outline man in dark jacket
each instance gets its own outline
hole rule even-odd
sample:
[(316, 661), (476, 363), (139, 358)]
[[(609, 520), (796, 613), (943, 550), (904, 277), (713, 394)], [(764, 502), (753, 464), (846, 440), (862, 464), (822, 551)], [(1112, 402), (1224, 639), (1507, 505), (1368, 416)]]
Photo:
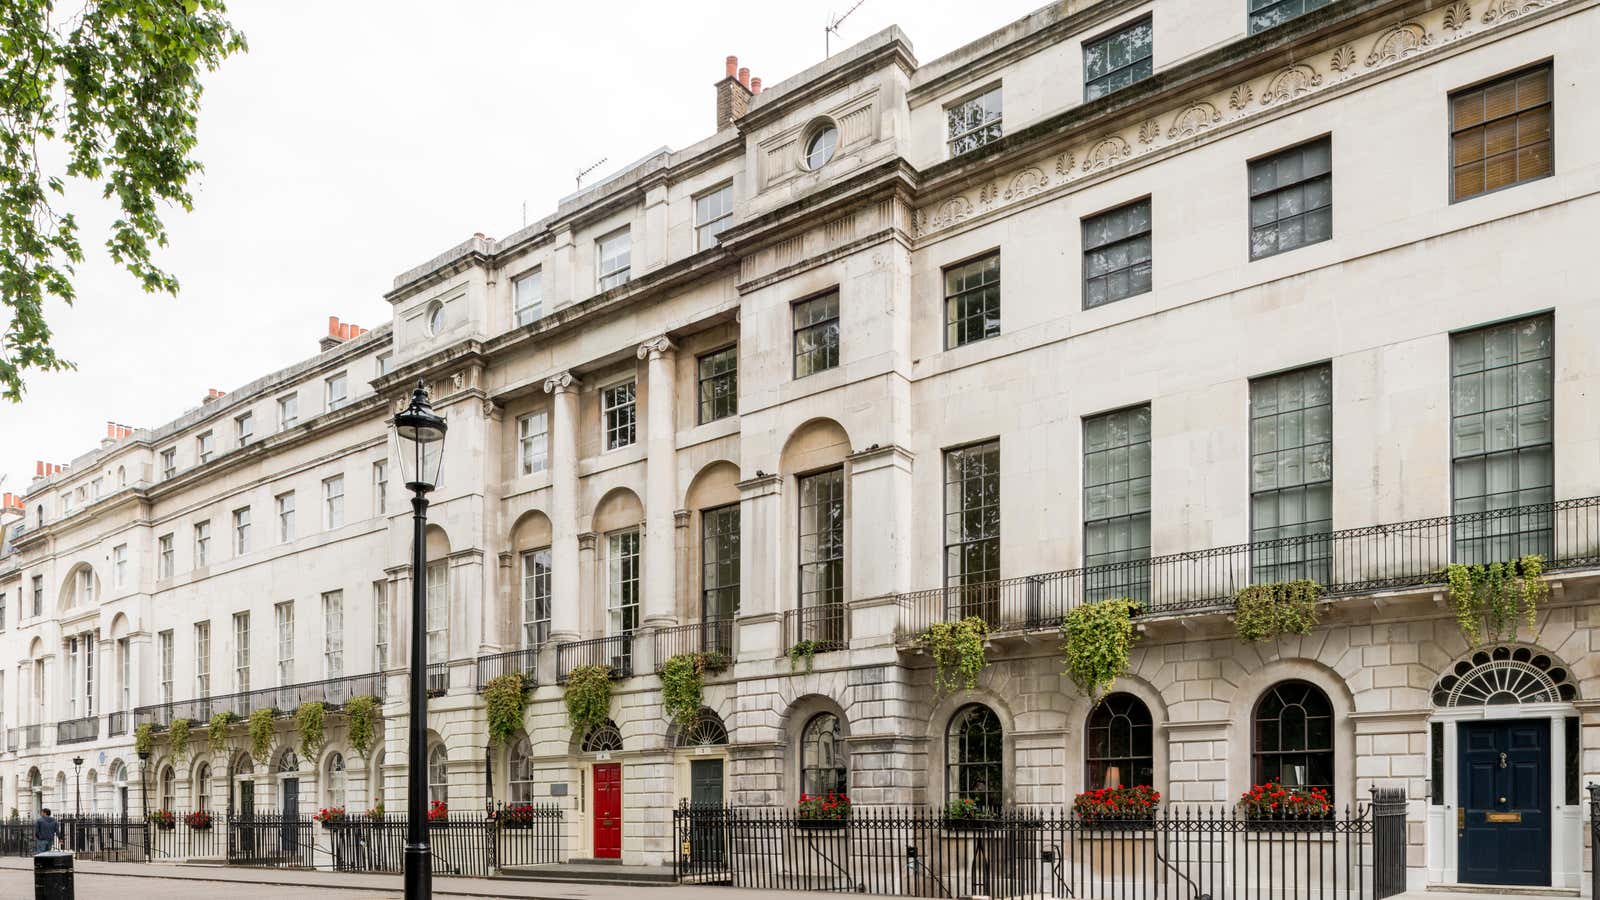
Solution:
[(36, 819), (34, 827), (35, 849), (35, 854), (49, 852), (59, 836), (61, 828), (59, 822), (53, 818), (49, 808), (44, 808), (41, 815)]

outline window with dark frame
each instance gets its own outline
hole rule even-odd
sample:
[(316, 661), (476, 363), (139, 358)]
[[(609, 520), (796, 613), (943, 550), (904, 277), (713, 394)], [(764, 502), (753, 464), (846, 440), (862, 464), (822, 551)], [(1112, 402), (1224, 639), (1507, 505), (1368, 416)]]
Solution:
[(952, 158), (1002, 138), (1002, 97), (1000, 85), (996, 85), (982, 93), (946, 107), (947, 142), (948, 154)]
[(997, 583), (1000, 577), (1000, 448), (998, 439), (982, 443), (945, 451), (944, 483), (944, 538), (946, 587), (961, 589), (947, 595), (946, 614), (958, 618), (977, 616), (994, 625), (999, 619)]
[(798, 530), (799, 606), (801, 610), (825, 609), (831, 611), (812, 619), (806, 637), (818, 642), (835, 642), (843, 640), (844, 564), (845, 557), (844, 534), (845, 510), (843, 467), (838, 467), (799, 477), (799, 526)]
[(632, 445), (636, 437), (636, 381), (630, 380), (602, 389), (602, 418), (604, 430), (604, 449), (608, 451)]
[(733, 212), (732, 197), (732, 185), (730, 181), (694, 198), (694, 209), (697, 250), (704, 251), (718, 244), (720, 234), (730, 225)]
[(1150, 291), (1152, 283), (1152, 216), (1150, 199), (1146, 198), (1082, 220), (1083, 264), (1083, 309), (1090, 309)]
[(1547, 176), (1553, 173), (1553, 67), (1548, 63), (1485, 84), (1453, 93), (1450, 98), (1452, 161), (1451, 195), (1452, 203)]
[(1454, 562), (1485, 563), (1516, 559), (1529, 554), (1551, 555), (1554, 512), (1547, 507), (1516, 515), (1495, 515), (1497, 510), (1550, 504), (1553, 500), (1553, 317), (1542, 315), (1455, 334), (1451, 339), (1451, 436)]
[(1118, 30), (1083, 45), (1085, 102), (1092, 101), (1151, 76), (1153, 72), (1153, 33), (1152, 20), (1148, 17), (1124, 26)]
[(740, 508), (738, 502), (701, 511), (702, 539), (701, 565), (702, 621), (729, 620), (738, 615), (740, 606)]
[(1272, 545), (1251, 547), (1252, 583), (1266, 584), (1309, 578), (1323, 584), (1330, 582), (1331, 542), (1314, 538), (1331, 534), (1332, 454), (1331, 364), (1325, 363), (1250, 381), (1251, 543), (1273, 542)]
[(737, 414), (737, 346), (730, 346), (698, 357), (697, 362), (698, 397), (698, 423), (703, 424)]
[(1249, 0), (1248, 19), (1248, 34), (1254, 34), (1273, 27), (1330, 4), (1333, 0)]
[(954, 348), (999, 335), (1001, 331), (1001, 276), (1000, 253), (996, 251), (979, 258), (947, 268), (944, 273), (946, 348)]
[(1004, 768), (1003, 731), (997, 715), (988, 707), (980, 704), (971, 704), (959, 710), (951, 719), (946, 732), (946, 802), (957, 800), (972, 800), (981, 811), (998, 812), (1002, 805)]
[(801, 791), (808, 796), (825, 796), (829, 793), (848, 794), (848, 772), (845, 746), (838, 717), (830, 713), (819, 713), (808, 720), (802, 731), (801, 744)]
[(1248, 163), (1250, 205), (1250, 259), (1256, 260), (1332, 238), (1331, 137), (1323, 137)]
[(1268, 689), (1257, 703), (1253, 716), (1253, 784), (1277, 783), (1292, 788), (1322, 788), (1332, 797), (1335, 791), (1332, 707), (1327, 695), (1308, 681), (1290, 680), (1277, 683)]
[(1126, 786), (1154, 786), (1153, 719), (1146, 704), (1133, 694), (1118, 692), (1107, 695), (1091, 713), (1087, 722), (1085, 755), (1086, 777), (1085, 790)]
[(840, 340), (839, 321), (839, 293), (835, 290), (823, 295), (799, 302), (793, 305), (794, 349), (794, 376), (798, 378), (837, 367), (839, 363)]
[(1149, 595), (1150, 517), (1150, 408), (1148, 404), (1084, 419), (1084, 460), (1085, 598), (1092, 601), (1119, 598), (1146, 600)]

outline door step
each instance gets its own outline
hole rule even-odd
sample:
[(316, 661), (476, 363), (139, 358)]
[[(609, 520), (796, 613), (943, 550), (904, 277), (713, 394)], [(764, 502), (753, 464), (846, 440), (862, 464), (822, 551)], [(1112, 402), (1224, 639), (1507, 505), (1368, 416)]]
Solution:
[(1503, 896), (1537, 898), (1571, 898), (1581, 896), (1581, 888), (1561, 888), (1544, 886), (1487, 885), (1482, 884), (1428, 884), (1425, 891), (1432, 893), (1450, 893), (1492, 896)]
[(627, 885), (640, 886), (673, 884), (674, 872), (671, 866), (643, 866), (623, 865), (617, 860), (574, 860), (570, 863), (522, 867), (502, 867), (500, 877), (508, 879), (545, 882), (578, 882), (592, 884)]

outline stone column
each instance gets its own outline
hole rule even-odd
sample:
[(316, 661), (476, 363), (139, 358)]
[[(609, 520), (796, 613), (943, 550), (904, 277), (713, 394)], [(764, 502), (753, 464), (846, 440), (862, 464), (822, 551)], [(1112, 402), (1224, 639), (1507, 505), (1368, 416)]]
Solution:
[(550, 469), (551, 473), (552, 579), (551, 643), (577, 640), (579, 634), (579, 572), (577, 514), (578, 481), (577, 468), (578, 391), (581, 385), (571, 372), (562, 372), (546, 380), (545, 389), (552, 397)]
[[(871, 523), (862, 527), (852, 527), (849, 532), (848, 596), (851, 606), (850, 637), (853, 645), (868, 646), (893, 643), (900, 605), (888, 598), (909, 591), (912, 536), (913, 455), (903, 447), (888, 444), (850, 455), (850, 510), (855, 523)], [(855, 510), (867, 511), (866, 516), (856, 516)]]
[(783, 532), (781, 510), (781, 476), (758, 472), (756, 477), (739, 483), (741, 494), (741, 607), (736, 644), (740, 658), (771, 660), (788, 649), (782, 645), (781, 619), (777, 605), (782, 574), (786, 570), (780, 544)]
[(675, 456), (675, 392), (674, 373), (675, 345), (663, 334), (641, 344), (637, 351), (638, 359), (648, 359), (646, 490), (645, 510), (643, 626), (648, 629), (673, 626), (677, 621), (677, 608), (674, 542), (677, 495)]

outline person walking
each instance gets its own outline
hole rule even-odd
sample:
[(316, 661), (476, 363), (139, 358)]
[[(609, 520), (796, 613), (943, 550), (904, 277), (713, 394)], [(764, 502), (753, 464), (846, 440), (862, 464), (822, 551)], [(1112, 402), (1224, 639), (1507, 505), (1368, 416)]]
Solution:
[(44, 808), (34, 824), (35, 854), (49, 852), (58, 839), (61, 831), (61, 824), (52, 816), (50, 808)]

